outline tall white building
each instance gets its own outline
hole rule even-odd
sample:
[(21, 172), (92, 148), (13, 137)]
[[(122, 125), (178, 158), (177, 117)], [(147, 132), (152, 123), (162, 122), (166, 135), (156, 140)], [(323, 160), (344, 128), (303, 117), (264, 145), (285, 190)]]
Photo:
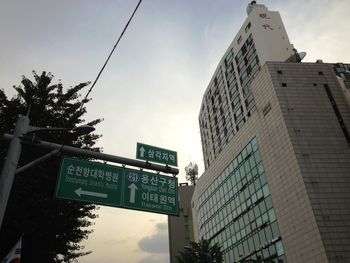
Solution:
[(318, 63), (294, 63), (300, 61), (289, 41), (278, 13), (269, 11), (265, 6), (256, 4), (254, 0), (248, 7), (248, 17), (220, 62), (204, 95), (199, 117), (206, 170), (199, 179), (193, 194), (191, 206), (196, 240), (203, 238), (219, 244), (223, 249), (225, 263), (251, 262), (268, 263), (350, 263), (350, 105), (349, 101), (350, 79), (350, 65), (341, 63), (334, 64)]
[(275, 11), (269, 11), (267, 7), (253, 1), (248, 5), (247, 12), (248, 16), (222, 58), (204, 94), (199, 117), (203, 152), (205, 164), (205, 168), (209, 167), (211, 163), (244, 124), (251, 114), (255, 111), (253, 94), (251, 92), (251, 82), (259, 71), (261, 66), (268, 61), (285, 61), (294, 54), (293, 46), (290, 42), (279, 13)]

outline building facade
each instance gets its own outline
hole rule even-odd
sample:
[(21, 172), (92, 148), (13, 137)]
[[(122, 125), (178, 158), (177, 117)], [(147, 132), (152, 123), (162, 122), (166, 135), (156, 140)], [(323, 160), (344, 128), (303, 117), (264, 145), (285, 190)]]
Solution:
[(179, 251), (184, 251), (184, 246), (188, 246), (194, 239), (193, 225), (191, 205), (191, 201), (195, 186), (193, 185), (188, 185), (188, 183), (180, 183), (179, 188), (179, 216), (168, 216), (168, 225), (169, 241), (169, 245), (170, 263), (177, 263), (176, 256), (178, 256)]
[(217, 242), (222, 246), (226, 262), (289, 262), (296, 263), (313, 262), (317, 263), (326, 262), (350, 262), (350, 108), (332, 64), (318, 63), (297, 63), (267, 62), (261, 68), (260, 72), (251, 83), (251, 91), (254, 97), (255, 111), (199, 179), (192, 200), (195, 236)]
[(227, 144), (241, 128), (256, 109), (250, 83), (255, 77), (259, 71), (261, 66), (267, 61), (285, 61), (291, 57), (295, 52), (293, 46), (290, 42), (279, 13), (274, 11), (269, 11), (266, 6), (258, 4), (254, 1), (248, 5), (247, 12), (248, 16), (222, 58), (204, 94), (199, 116), (199, 120), (205, 168), (207, 169)]
[(203, 238), (221, 245), (224, 253), (225, 263), (242, 262), (343, 263), (350, 262), (350, 80), (350, 65), (341, 63), (329, 64), (318, 61), (314, 63), (300, 63), (300, 57), (290, 43), (278, 12), (271, 11), (252, 0), (247, 9), (248, 16), (221, 60), (204, 94), (199, 116), (205, 171), (198, 181), (192, 199), (192, 213), (196, 240)]

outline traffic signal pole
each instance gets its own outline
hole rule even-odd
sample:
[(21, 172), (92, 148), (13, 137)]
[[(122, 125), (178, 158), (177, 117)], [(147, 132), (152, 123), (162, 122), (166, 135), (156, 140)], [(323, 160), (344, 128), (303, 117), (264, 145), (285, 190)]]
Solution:
[(4, 163), (0, 178), (0, 229), (2, 224), (5, 213), (7, 204), (12, 187), (19, 159), (21, 154), (22, 146), (21, 141), (21, 137), (26, 133), (29, 126), (29, 118), (25, 116), (20, 115), (18, 118), (12, 139), (9, 146), (6, 159)]

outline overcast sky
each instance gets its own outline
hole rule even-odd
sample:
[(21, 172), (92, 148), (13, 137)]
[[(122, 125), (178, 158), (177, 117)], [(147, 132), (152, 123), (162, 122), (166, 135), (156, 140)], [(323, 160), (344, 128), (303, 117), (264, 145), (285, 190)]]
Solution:
[[(136, 158), (136, 141), (178, 151), (180, 175), (178, 180), (184, 183), (184, 167), (190, 162), (196, 162), (203, 172), (203, 163), (198, 122), (198, 116), (202, 96), (219, 61), (246, 17), (246, 7), (249, 1), (235, 0), (144, 0), (127, 31), (90, 96), (92, 100), (87, 106), (88, 112), (86, 120), (104, 117), (104, 122), (97, 127), (97, 133), (104, 135), (99, 142), (105, 153), (131, 158)], [(69, 87), (85, 81), (93, 81), (139, 0), (0, 0), (0, 87), (11, 97), (14, 93), (12, 86), (20, 84), (22, 74), (31, 77), (31, 71), (49, 71), (55, 76), (54, 83), (61, 79), (64, 86)], [(114, 208), (101, 207), (99, 219), (95, 220), (94, 232), (86, 242), (86, 249), (94, 252), (78, 260), (82, 263), (110, 263), (114, 262), (133, 263), (169, 263), (167, 225), (167, 216)], [(269, 9), (279, 11), (291, 41), (298, 50), (308, 52), (304, 61), (346, 62), (350, 63), (349, 39), (350, 25), (350, 0), (311, 0), (307, 1), (295, 0), (267, 0), (257, 2), (267, 5)]]

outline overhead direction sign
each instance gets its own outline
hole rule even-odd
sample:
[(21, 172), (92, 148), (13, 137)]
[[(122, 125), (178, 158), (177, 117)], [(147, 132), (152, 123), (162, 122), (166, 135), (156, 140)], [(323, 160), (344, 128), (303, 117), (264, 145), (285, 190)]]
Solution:
[(172, 215), (178, 215), (178, 183), (176, 177), (166, 176), (137, 170), (108, 165), (100, 163), (81, 160), (74, 158), (64, 158), (60, 166), (59, 177), (56, 189), (56, 197), (65, 199), (89, 202), (109, 206), (126, 208)]
[(120, 206), (122, 203), (122, 188), (124, 168), (113, 166), (95, 162), (90, 162), (73, 158), (64, 158), (60, 166), (59, 179), (56, 191), (56, 197), (73, 200), (84, 201), (110, 206)]
[(151, 210), (154, 212), (178, 215), (178, 197), (177, 178), (155, 174), (137, 170), (129, 169), (125, 169), (124, 199), (123, 206), (128, 208), (147, 211)]
[(137, 159), (145, 160), (147, 161), (159, 163), (177, 167), (177, 152), (145, 144), (141, 143), (137, 143), (136, 156)]

